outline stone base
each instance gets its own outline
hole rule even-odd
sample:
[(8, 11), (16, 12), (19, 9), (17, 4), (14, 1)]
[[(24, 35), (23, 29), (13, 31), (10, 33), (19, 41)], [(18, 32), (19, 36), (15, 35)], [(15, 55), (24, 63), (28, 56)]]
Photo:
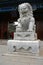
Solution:
[(34, 53), (39, 53), (39, 44), (40, 40), (32, 41), (26, 41), (14, 40), (8, 40), (7, 46), (8, 44), (8, 50), (11, 52), (19, 51), (23, 51), (24, 52), (25, 51), (31, 53), (29, 52)]
[(27, 40), (31, 41), (32, 40), (33, 41), (37, 39), (37, 34), (35, 32), (31, 32), (27, 31), (29, 32), (15, 32), (14, 35), (14, 40), (23, 40), (24, 41), (26, 40), (29, 41)]

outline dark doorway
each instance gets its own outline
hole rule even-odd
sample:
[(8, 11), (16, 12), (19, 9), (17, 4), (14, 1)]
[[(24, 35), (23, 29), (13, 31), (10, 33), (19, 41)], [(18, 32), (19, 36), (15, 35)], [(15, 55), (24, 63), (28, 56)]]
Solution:
[(36, 9), (38, 10), (34, 11), (34, 15), (36, 24), (36, 30), (38, 37), (38, 39), (43, 40), (43, 9)]
[(2, 21), (0, 23), (0, 39), (7, 39), (7, 32), (8, 26), (8, 22)]
[(0, 39), (7, 39), (8, 37), (8, 16), (9, 14), (5, 12), (4, 13), (0, 13)]

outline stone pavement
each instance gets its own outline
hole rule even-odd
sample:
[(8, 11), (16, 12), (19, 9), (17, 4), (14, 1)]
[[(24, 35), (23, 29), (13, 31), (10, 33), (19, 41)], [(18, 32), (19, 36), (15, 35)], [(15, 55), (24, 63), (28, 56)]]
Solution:
[[(43, 42), (41, 42), (41, 44), (40, 44), (40, 53), (39, 53), (39, 56), (31, 56), (28, 53), (22, 53), (22, 52), (20, 52), (18, 53), (18, 52), (15, 52), (15, 53), (10, 53), (8, 52), (7, 45), (0, 45), (0, 65), (43, 65)], [(7, 41), (6, 41), (7, 42)], [(7, 43), (6, 44), (7, 44)]]
[(5, 40), (0, 39), (0, 45), (6, 45), (8, 40), (3, 39)]

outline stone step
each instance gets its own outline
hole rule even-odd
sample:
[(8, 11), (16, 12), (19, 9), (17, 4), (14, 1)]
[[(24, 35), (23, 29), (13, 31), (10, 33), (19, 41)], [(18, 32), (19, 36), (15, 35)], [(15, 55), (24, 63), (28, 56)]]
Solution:
[[(40, 56), (29, 56), (28, 53), (18, 53), (17, 51), (16, 53), (12, 53), (12, 54), (10, 53), (3, 54), (3, 56), (8, 58), (9, 57), (9, 58), (12, 58), (12, 61), (11, 62), (14, 62), (15, 65), (43, 65), (43, 57), (40, 57)], [(13, 58), (12, 57), (13, 57)], [(13, 64), (13, 63), (12, 63)]]

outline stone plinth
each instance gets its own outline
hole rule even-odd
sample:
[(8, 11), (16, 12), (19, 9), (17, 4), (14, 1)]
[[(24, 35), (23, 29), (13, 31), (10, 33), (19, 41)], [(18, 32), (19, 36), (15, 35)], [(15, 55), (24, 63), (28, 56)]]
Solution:
[(32, 40), (32, 41), (37, 39), (37, 37), (34, 32), (15, 32), (14, 35), (14, 40), (25, 40), (23, 41), (28, 40), (26, 41), (30, 40), (28, 41)]
[(10, 52), (21, 51), (21, 50), (24, 51), (28, 52), (31, 53), (29, 52), (34, 53), (39, 53), (39, 43), (40, 41), (39, 40), (33, 41), (26, 41), (14, 40), (8, 40), (7, 46), (8, 44), (8, 49)]

